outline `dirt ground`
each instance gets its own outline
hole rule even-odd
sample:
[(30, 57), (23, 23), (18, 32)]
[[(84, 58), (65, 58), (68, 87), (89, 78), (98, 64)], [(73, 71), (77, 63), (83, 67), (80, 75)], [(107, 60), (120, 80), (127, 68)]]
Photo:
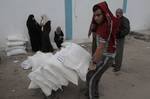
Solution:
[[(141, 40), (134, 39), (133, 37), (128, 37), (126, 40), (124, 54), (122, 70), (118, 73), (116, 73), (112, 72), (112, 67), (109, 68), (105, 73), (102, 78), (100, 84), (99, 82), (100, 99), (150, 99), (150, 58), (150, 42), (145, 42)], [(0, 65), (0, 99), (44, 99), (44, 95), (42, 93), (40, 89), (34, 90), (30, 90), (29, 91), (28, 86), (30, 82), (28, 75), (31, 70), (23, 70), (20, 65), (27, 57), (27, 55), (19, 55), (17, 56), (13, 56), (3, 59), (3, 61)], [(85, 97), (83, 93), (84, 83), (80, 81), (79, 86), (76, 86), (72, 84), (69, 84), (69, 86), (64, 88), (64, 90), (59, 92), (55, 94), (55, 99), (87, 99), (87, 97)], [(86, 45), (89, 52), (89, 44), (85, 44), (85, 47)], [(31, 55), (30, 52), (28, 55)], [(49, 99), (53, 98), (49, 97)]]

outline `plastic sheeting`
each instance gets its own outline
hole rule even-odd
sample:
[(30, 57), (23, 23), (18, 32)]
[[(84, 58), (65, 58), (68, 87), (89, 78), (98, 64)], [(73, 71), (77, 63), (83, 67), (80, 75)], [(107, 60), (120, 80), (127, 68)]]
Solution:
[(56, 91), (58, 89), (62, 87), (60, 86), (67, 86), (69, 82), (74, 83), (72, 84), (78, 85), (78, 78), (80, 77), (81, 80), (85, 81), (86, 77), (86, 74), (88, 70), (89, 64), (89, 62), (91, 58), (89, 53), (81, 47), (78, 45), (74, 43), (64, 43), (63, 45), (64, 47), (54, 55), (50, 53), (46, 53), (46, 54), (41, 52), (37, 52), (35, 55), (28, 57), (28, 59), (23, 62), (24, 65), (21, 66), (26, 69), (26, 65), (28, 68), (32, 67), (32, 72), (27, 76), (30, 78), (31, 82), (29, 86), (29, 89), (32, 89), (41, 88), (42, 90), (45, 94), (47, 96), (51, 95), (51, 91), (54, 90)]

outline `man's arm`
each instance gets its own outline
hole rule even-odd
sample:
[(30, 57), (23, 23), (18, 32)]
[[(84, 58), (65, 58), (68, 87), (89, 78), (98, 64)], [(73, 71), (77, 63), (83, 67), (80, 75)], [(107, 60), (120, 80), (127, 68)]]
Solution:
[(95, 70), (96, 68), (96, 64), (100, 59), (101, 61), (102, 53), (103, 55), (104, 45), (106, 43), (101, 42), (98, 47), (97, 47), (92, 59), (92, 63), (90, 65), (89, 70)]
[(93, 62), (97, 62), (96, 63), (100, 60), (101, 60), (102, 55), (103, 53), (104, 47), (104, 43), (100, 43), (98, 47), (97, 47), (95, 52), (93, 56), (93, 60), (92, 58)]

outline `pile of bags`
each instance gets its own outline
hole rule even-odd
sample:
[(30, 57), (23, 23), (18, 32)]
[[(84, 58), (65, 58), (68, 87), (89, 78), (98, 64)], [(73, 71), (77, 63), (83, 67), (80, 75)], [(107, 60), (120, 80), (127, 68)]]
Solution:
[(85, 81), (86, 79), (86, 74), (88, 70), (89, 65), (91, 58), (90, 54), (84, 49), (78, 45), (74, 43), (63, 43), (64, 48), (63, 48), (55, 54), (47, 53), (38, 52), (34, 55), (33, 56), (29, 56), (28, 59), (23, 62), (22, 65), (23, 68), (26, 69), (32, 68), (32, 72), (27, 76), (29, 77), (31, 81), (29, 87), (29, 89), (32, 89), (41, 88), (43, 92), (47, 96), (51, 95), (51, 91), (53, 90), (55, 91), (59, 89), (61, 89), (62, 86), (67, 86), (69, 83), (70, 82), (76, 85), (78, 85), (78, 81), (79, 77), (82, 81)]
[(22, 54), (26, 54), (27, 53), (25, 49), (26, 49), (26, 43), (28, 40), (22, 35), (11, 35), (13, 36), (8, 36), (7, 39), (7, 44), (6, 42), (7, 48), (5, 49), (7, 56)]

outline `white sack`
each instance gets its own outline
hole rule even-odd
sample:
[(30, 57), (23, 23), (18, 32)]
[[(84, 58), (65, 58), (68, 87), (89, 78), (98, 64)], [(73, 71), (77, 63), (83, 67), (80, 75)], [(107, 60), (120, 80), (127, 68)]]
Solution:
[(24, 46), (14, 46), (12, 47), (8, 47), (4, 50), (7, 52), (15, 49), (24, 49), (25, 51), (26, 47)]
[(52, 65), (49, 66), (39, 67), (37, 67), (39, 68), (35, 70), (29, 74), (29, 78), (31, 79), (31, 83), (33, 81), (35, 85), (30, 86), (30, 88), (34, 88), (34, 86), (39, 86), (41, 88), (45, 95), (49, 96), (51, 94), (51, 90), (55, 90), (55, 91), (59, 88), (61, 88), (61, 85), (67, 86), (68, 84), (68, 80), (64, 78), (66, 77), (63, 76), (63, 73), (59, 71), (59, 70), (56, 66), (56, 68)]
[(38, 67), (42, 67), (45, 66), (46, 62), (46, 60), (48, 60), (52, 57), (52, 53), (46, 53), (46, 54), (39, 51), (37, 52), (32, 56), (29, 56), (28, 59), (29, 63), (32, 67), (32, 71), (36, 70)]
[(74, 43), (69, 43), (65, 42), (67, 43), (63, 43), (63, 46), (67, 47), (58, 53), (62, 54), (60, 55), (62, 60), (63, 60), (63, 62), (64, 66), (74, 70), (77, 72), (81, 79), (81, 80), (86, 81), (86, 76), (88, 69), (91, 58), (90, 54), (84, 49), (80, 46)]
[[(39, 67), (38, 69), (33, 72), (32, 71), (29, 75), (29, 77), (35, 76), (33, 77), (36, 77), (34, 78), (40, 81), (42, 81), (43, 84), (47, 86), (51, 89), (55, 90), (55, 92), (58, 88), (56, 84), (54, 83), (56, 82), (52, 82), (51, 79), (47, 79), (47, 75), (45, 76), (42, 71), (43, 69), (43, 67)], [(33, 76), (31, 76), (31, 75), (32, 75)], [(51, 77), (50, 76), (50, 78), (51, 78)], [(35, 81), (35, 83), (36, 83), (36, 82)]]
[(8, 36), (7, 39), (9, 41), (28, 41), (27, 37), (22, 35), (10, 35), (12, 36)]
[(65, 86), (67, 86), (69, 83), (67, 79), (63, 77), (65, 76), (61, 75), (63, 74), (61, 73), (56, 69), (52, 68), (54, 67), (49, 66), (45, 66), (43, 72), (42, 70), (43, 73), (46, 77), (48, 79), (55, 83), (60, 89), (62, 85)]
[(50, 67), (51, 65), (52, 70), (55, 70), (59, 72), (60, 74), (61, 72), (61, 76), (62, 74), (65, 79), (66, 77), (66, 79), (74, 84), (78, 85), (78, 77), (75, 71), (65, 67), (62, 62), (59, 61), (56, 55), (55, 54), (52, 58), (51, 56), (51, 59), (47, 61), (47, 63)]
[(27, 54), (27, 52), (23, 49), (13, 49), (13, 50), (6, 52), (7, 56), (9, 56), (21, 54)]
[(28, 69), (32, 67), (32, 61), (29, 59), (26, 60), (21, 63), (21, 67), (24, 69)]
[(52, 88), (48, 86), (48, 85), (44, 83), (46, 81), (43, 79), (44, 78), (39, 75), (41, 74), (38, 74), (38, 70), (41, 68), (38, 68), (37, 71), (33, 72), (31, 72), (28, 76), (30, 79), (32, 81), (36, 84), (31, 86), (39, 86), (46, 96), (52, 95), (51, 94)]
[(41, 88), (44, 93), (48, 96), (50, 95), (52, 90), (56, 90), (62, 86), (67, 86), (69, 82), (73, 82), (71, 83), (78, 85), (78, 74), (82, 80), (85, 81), (87, 70), (89, 65), (90, 55), (90, 54), (78, 45), (71, 43), (66, 43), (65, 48), (61, 48), (63, 49), (61, 50), (54, 55), (50, 54), (52, 53), (48, 53), (46, 54), (41, 52), (37, 52), (35, 55), (28, 57), (28, 65), (32, 67), (32, 72), (28, 75), (31, 81), (30, 85), (29, 86), (30, 89), (39, 88)]
[(41, 88), (35, 83), (36, 82), (32, 80), (30, 83), (28, 88), (30, 89), (34, 89)]
[(26, 42), (22, 41), (18, 41), (10, 42), (11, 41), (7, 42), (7, 46), (9, 47), (20, 46), (24, 46)]

